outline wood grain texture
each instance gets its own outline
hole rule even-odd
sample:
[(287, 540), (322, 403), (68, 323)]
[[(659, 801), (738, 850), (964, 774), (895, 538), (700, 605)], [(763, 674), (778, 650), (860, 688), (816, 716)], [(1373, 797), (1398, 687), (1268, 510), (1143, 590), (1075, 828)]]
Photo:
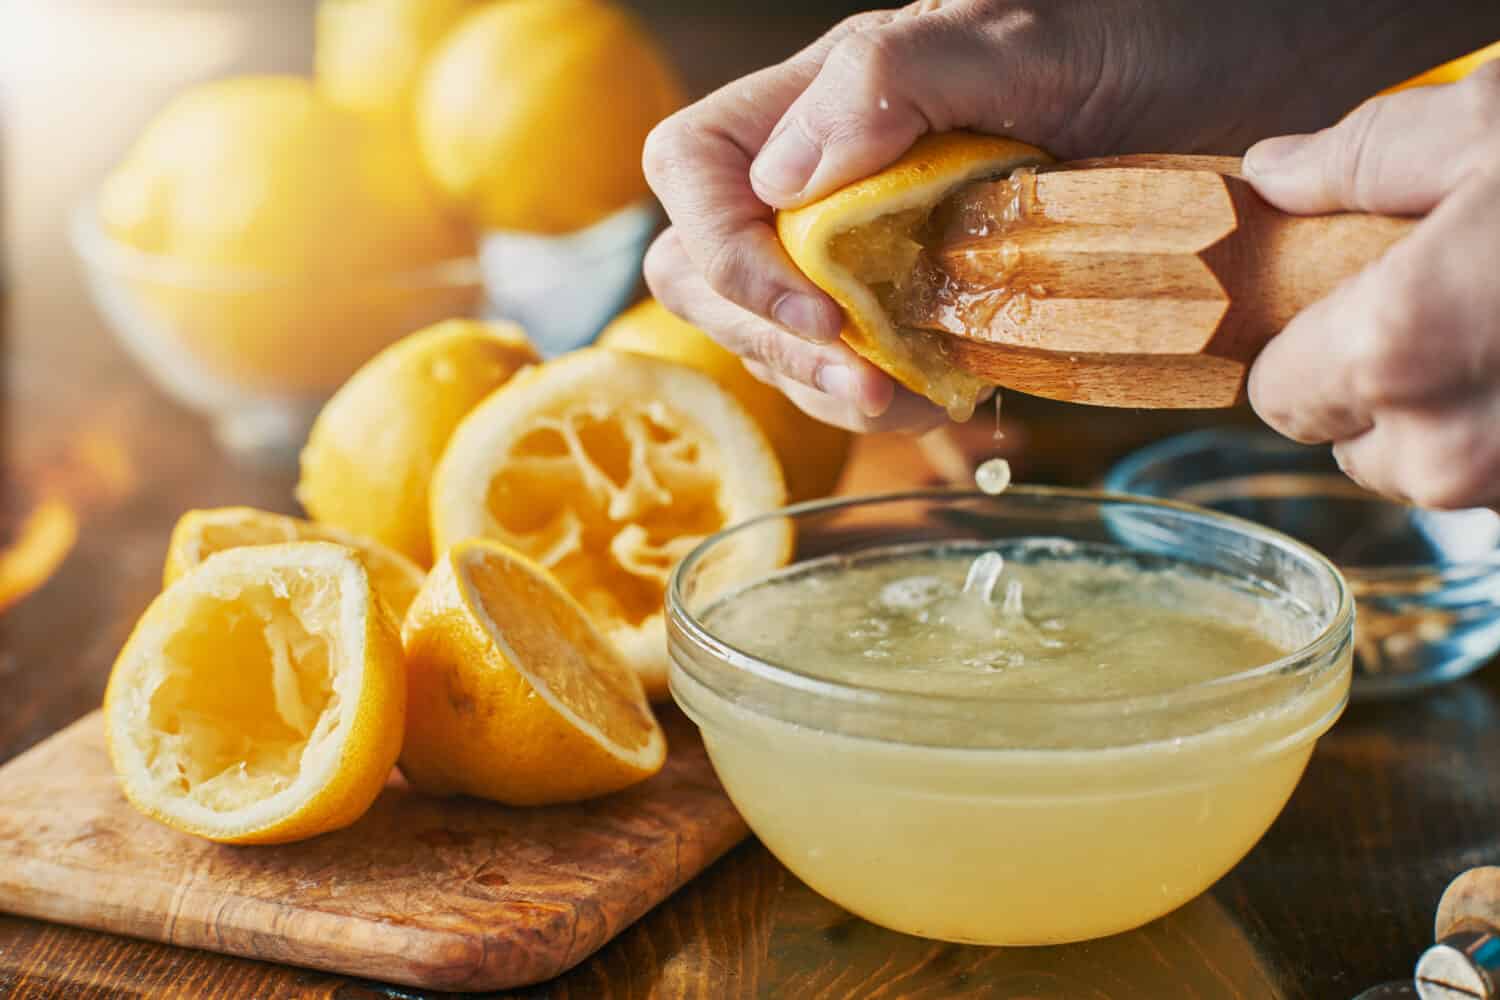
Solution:
[(238, 849), (180, 835), (136, 813), (122, 798), (103, 747), (102, 718), (94, 712), (0, 770), (0, 910), (191, 947), (440, 989), (494, 989), (520, 986), (556, 977), (587, 957), (747, 835), (745, 827), (715, 779), (695, 728), (675, 709), (663, 709), (671, 752), (662, 773), (633, 789), (576, 806), (516, 810), (467, 798), (441, 799), (416, 794), (395, 777), (367, 815), (345, 830), (291, 845)]
[(1415, 220), (1357, 213), (1300, 217), (1273, 209), (1239, 175), (1238, 158), (1152, 155), (1063, 163), (1030, 176), (969, 184), (935, 212), (917, 294), (908, 293), (897, 311), (902, 324), (947, 332), (954, 363), (997, 384), (1050, 398), (1106, 406), (1178, 409), (1230, 407), (1242, 399), (1248, 368), (1265, 344), (1299, 312), (1382, 254), (1415, 225)]
[[(1464, 681), (1401, 703), (1354, 706), (1323, 741), (1288, 808), (1259, 846), (1200, 903), (1130, 936), (1055, 951), (999, 952), (919, 942), (857, 921), (801, 886), (754, 840), (746, 841), (570, 972), (552, 981), (494, 996), (522, 1000), (772, 1000), (966, 997), (1134, 1000), (1342, 1000), (1377, 982), (1406, 976), (1431, 935), (1437, 899), (1456, 872), (1500, 860), (1500, 672), (1492, 668)], [(48, 585), (0, 616), (0, 761), (11, 759), (98, 706), (111, 661), (131, 623), (158, 589), (166, 535), (183, 508), (243, 503), (292, 513), (292, 473), (235, 466), (215, 449), (203, 421), (156, 393), (93, 313), (81, 288), (59, 225), (51, 244), (5, 247), (15, 253), (0, 320), (4, 389), (0, 393), (0, 539), (37, 489), (46, 484), (74, 498), (72, 460), (99, 431), (117, 438), (136, 475), (129, 489), (84, 503), (78, 545)], [(7, 1000), (399, 1000), (444, 995), (0, 914), (0, 998)], [(1203, 413), (1094, 410), (1008, 393), (1005, 447), (1020, 481), (1087, 485), (1124, 452), (1182, 429), (1254, 418), (1245, 410)], [(697, 93), (792, 53), (829, 26), (830, 15), (695, 12), (652, 20)], [(856, 491), (899, 489), (938, 479), (915, 444), (898, 436), (863, 439), (846, 484)], [(988, 416), (955, 435), (974, 458), (994, 450)], [(70, 204), (23, 186), (5, 191), (62, 220)]]

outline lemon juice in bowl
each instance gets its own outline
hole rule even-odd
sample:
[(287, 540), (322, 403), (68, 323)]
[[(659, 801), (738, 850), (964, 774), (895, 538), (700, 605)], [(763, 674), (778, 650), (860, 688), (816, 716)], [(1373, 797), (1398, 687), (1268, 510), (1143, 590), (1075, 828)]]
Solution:
[[(685, 560), (669, 593), (673, 694), (700, 726), (720, 779), (756, 834), (794, 873), (835, 902), (883, 926), (934, 938), (998, 945), (1050, 944), (1103, 936), (1145, 923), (1198, 895), (1244, 856), (1279, 813), (1304, 770), (1314, 742), (1343, 709), (1349, 682), (1350, 603), (1341, 579), (1321, 557), (1270, 531), (1190, 509), (1084, 493), (1021, 489), (1001, 495), (924, 494), (807, 505), (726, 531)], [(717, 569), (736, 548), (757, 546), (757, 534), (792, 528), (798, 541), (795, 561), (775, 574), (731, 582)], [(1133, 546), (1140, 537), (1175, 540), (1174, 555)]]

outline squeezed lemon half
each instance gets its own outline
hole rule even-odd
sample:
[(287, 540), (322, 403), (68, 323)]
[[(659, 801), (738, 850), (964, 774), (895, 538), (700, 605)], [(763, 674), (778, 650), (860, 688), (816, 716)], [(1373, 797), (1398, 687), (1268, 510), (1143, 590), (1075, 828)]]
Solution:
[(405, 672), (397, 627), (371, 585), (370, 574), (352, 550), (322, 541), (236, 548), (211, 555), (160, 594), (148, 608), (114, 663), (104, 706), (109, 750), (127, 799), (140, 811), (178, 830), (230, 843), (275, 843), (301, 839), (349, 825), (367, 810), (385, 783), (401, 747), (406, 701)]
[[(596, 347), (574, 353), (521, 373), (478, 405), (455, 430), (434, 475), (431, 490), (432, 536), (437, 552), (474, 536), (499, 540), (548, 568), (619, 648), (655, 698), (666, 694), (667, 656), (662, 604), (668, 577), (678, 560), (708, 535), (730, 523), (773, 511), (785, 501), (782, 473), (766, 438), (742, 406), (708, 377), (680, 364)], [(787, 555), (785, 545), (768, 545), (742, 556), (747, 574), (776, 567)]]
[(385, 601), (396, 622), (400, 622), (421, 585), (424, 573), (414, 562), (374, 540), (306, 520), (247, 507), (190, 510), (180, 517), (170, 538), (163, 573), (164, 586), (168, 587), (214, 553), (233, 548), (299, 541), (326, 541), (344, 546), (355, 552), (364, 562), (376, 594)]

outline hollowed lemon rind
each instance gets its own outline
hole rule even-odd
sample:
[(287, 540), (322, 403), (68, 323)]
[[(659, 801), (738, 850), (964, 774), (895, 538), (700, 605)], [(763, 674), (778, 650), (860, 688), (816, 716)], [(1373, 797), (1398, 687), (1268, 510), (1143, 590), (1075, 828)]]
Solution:
[(1007, 176), (1018, 167), (1048, 164), (1052, 159), (1039, 149), (1011, 139), (959, 131), (924, 136), (891, 166), (809, 205), (777, 213), (777, 233), (793, 262), (846, 311), (843, 339), (855, 351), (908, 388), (942, 406), (955, 420), (967, 420), (990, 383), (949, 365), (942, 334), (899, 328), (892, 322), (874, 291), (838, 259), (834, 249), (838, 238), (907, 212), (908, 234), (922, 225), (933, 208), (957, 188), (972, 181)]

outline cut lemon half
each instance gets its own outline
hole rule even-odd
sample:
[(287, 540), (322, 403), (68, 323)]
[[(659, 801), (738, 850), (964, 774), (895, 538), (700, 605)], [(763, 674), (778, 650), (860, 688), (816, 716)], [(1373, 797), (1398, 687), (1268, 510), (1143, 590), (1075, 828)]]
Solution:
[(301, 541), (323, 541), (338, 544), (353, 550), (365, 563), (375, 591), (385, 601), (398, 625), (421, 585), (424, 573), (411, 560), (371, 539), (301, 519), (246, 507), (189, 510), (179, 518), (169, 541), (163, 574), (164, 586), (169, 586), (213, 553), (239, 547)]
[(949, 132), (921, 137), (901, 158), (875, 175), (849, 185), (812, 204), (777, 214), (777, 232), (791, 259), (814, 282), (843, 307), (847, 318), (843, 338), (855, 351), (907, 387), (945, 408), (954, 419), (967, 420), (988, 383), (950, 365), (944, 335), (897, 326), (890, 317), (890, 296), (899, 294), (917, 265), (922, 248), (921, 230), (936, 206), (961, 185), (978, 180), (1008, 176), (1015, 168), (1051, 162), (1043, 151), (1014, 140), (965, 132)]
[[(555, 574), (635, 668), (653, 699), (666, 694), (667, 655), (663, 614), (664, 587), (675, 564), (703, 538), (733, 522), (772, 511), (785, 501), (782, 473), (768, 441), (742, 406), (708, 377), (680, 364), (596, 347), (574, 353), (521, 373), (475, 408), (456, 429), (434, 475), (431, 494), (433, 540), (439, 552), (473, 536), (499, 540), (525, 554)], [(774, 569), (787, 557), (786, 545), (768, 545), (739, 553), (744, 573)]]
[(456, 545), (439, 560), (412, 608), (402, 634), (407, 653), (410, 709), (400, 769), (414, 786), (436, 794), (471, 794), (518, 806), (575, 801), (619, 790), (657, 773), (665, 762), (666, 742), (634, 671), (549, 573), (519, 554), (493, 542), (476, 540)]
[(853, 437), (848, 431), (822, 423), (801, 411), (781, 392), (751, 375), (740, 359), (693, 325), (673, 314), (654, 299), (648, 299), (623, 312), (600, 334), (599, 345), (685, 364), (705, 374), (736, 398), (757, 421), (778, 457), (785, 477), (789, 503), (819, 498), (832, 494), (845, 465)]
[(374, 594), (366, 568), (350, 549), (328, 543), (307, 542), (231, 549), (209, 557), (158, 596), (146, 610), (115, 662), (104, 701), (108, 747), (127, 799), (142, 812), (175, 829), (226, 843), (273, 843), (297, 840), (347, 826), (362, 815), (381, 791), (399, 752), (405, 712), (404, 664), (396, 625)]
[(403, 338), (371, 359), (328, 401), (315, 422), (302, 454), (297, 499), (314, 519), (365, 535), (397, 550), (424, 567), (433, 560), (428, 524), (428, 488), (433, 470), (452, 431), (472, 407), (521, 368), (541, 360), (522, 330), (514, 324), (455, 319), (446, 321)]

